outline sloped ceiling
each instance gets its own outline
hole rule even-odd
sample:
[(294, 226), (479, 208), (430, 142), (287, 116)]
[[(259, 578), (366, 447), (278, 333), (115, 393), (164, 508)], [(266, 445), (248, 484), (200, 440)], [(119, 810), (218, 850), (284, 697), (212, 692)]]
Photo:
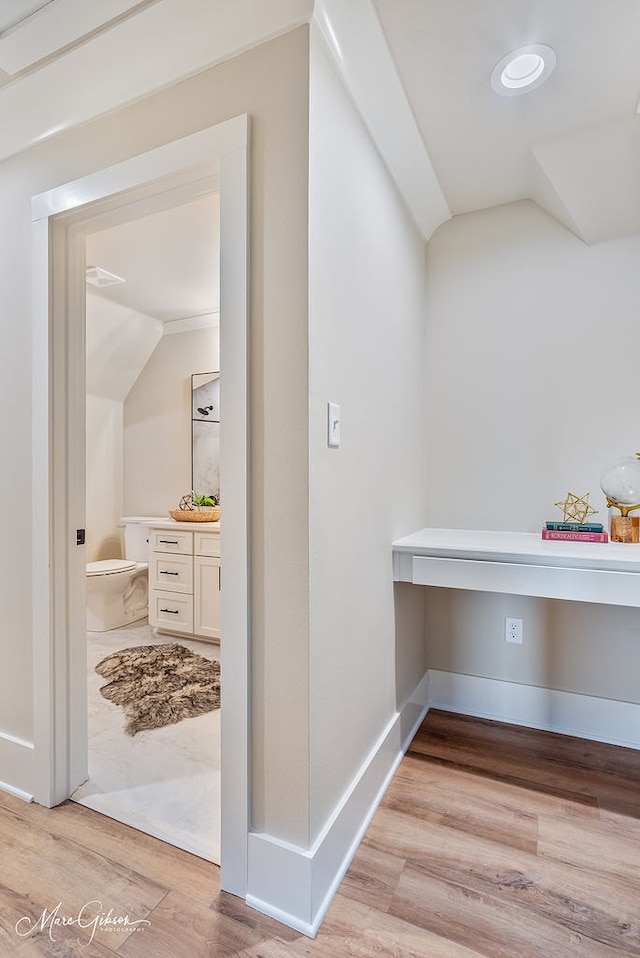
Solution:
[(0, 33), (4, 33), (14, 28), (24, 21), (34, 13), (46, 6), (49, 0), (4, 0), (0, 7)]
[(212, 195), (92, 234), (87, 240), (87, 265), (100, 267), (124, 279), (124, 283), (91, 290), (96, 295), (164, 323), (196, 318), (209, 318), (210, 324), (217, 324), (220, 294), (219, 237), (219, 194)]
[(88, 285), (86, 317), (87, 341), (87, 393), (123, 402), (164, 334), (219, 324), (220, 269), (219, 264), (219, 194), (211, 194), (188, 203), (109, 228), (88, 236), (86, 245), (87, 265), (97, 266), (123, 279), (123, 283), (98, 288)]
[[(532, 198), (588, 243), (640, 231), (639, 101), (640, 97), (640, 3), (636, 0), (268, 0), (99, 0), (0, 0), (0, 160), (38, 140), (113, 109), (311, 20), (319, 24), (344, 80), (426, 240), (446, 217), (525, 198)], [(489, 87), (490, 70), (506, 52), (528, 43), (547, 43), (557, 52), (557, 66), (547, 83), (519, 97), (499, 97)]]
[[(640, 4), (633, 0), (387, 0), (373, 0), (389, 47), (439, 182), (453, 215), (525, 198), (537, 200), (589, 243), (640, 231), (640, 117), (635, 113), (640, 95)], [(488, 83), (491, 69), (503, 55), (524, 44), (547, 43), (556, 51), (557, 67), (546, 83), (522, 96), (504, 97), (495, 94)]]
[(149, 359), (162, 336), (162, 323), (136, 311), (119, 305), (88, 291), (86, 307), (86, 392), (91, 395), (123, 402)]
[[(217, 63), (309, 21), (314, 0), (137, 0), (51, 0), (0, 35), (0, 160), (46, 138), (193, 75)], [(28, 10), (28, 0), (0, 0), (0, 9), (8, 2)]]

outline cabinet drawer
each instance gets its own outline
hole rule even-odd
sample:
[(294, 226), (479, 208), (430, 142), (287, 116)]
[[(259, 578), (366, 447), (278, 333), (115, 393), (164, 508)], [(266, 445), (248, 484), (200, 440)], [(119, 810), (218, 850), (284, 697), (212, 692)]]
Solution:
[(150, 539), (149, 541), (150, 551), (178, 553), (182, 554), (191, 555), (193, 551), (193, 534), (190, 532), (183, 532), (168, 530), (162, 530), (152, 529), (150, 532)]
[(149, 585), (152, 589), (183, 593), (193, 593), (193, 557), (188, 555), (153, 552), (150, 557), (149, 580)]
[(165, 591), (153, 590), (150, 594), (149, 608), (151, 625), (158, 628), (165, 628), (173, 631), (189, 633), (193, 633), (193, 596)]
[(196, 555), (203, 556), (211, 556), (220, 557), (220, 537), (219, 533), (213, 533), (195, 532), (195, 547), (194, 551)]

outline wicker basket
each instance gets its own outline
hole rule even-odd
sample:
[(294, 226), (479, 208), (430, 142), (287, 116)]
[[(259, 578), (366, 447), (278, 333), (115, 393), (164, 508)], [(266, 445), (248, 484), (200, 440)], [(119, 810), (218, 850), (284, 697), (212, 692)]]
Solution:
[(170, 517), (176, 521), (199, 522), (212, 522), (220, 520), (220, 508), (215, 507), (213, 508), (202, 508), (191, 510), (174, 509), (169, 511)]

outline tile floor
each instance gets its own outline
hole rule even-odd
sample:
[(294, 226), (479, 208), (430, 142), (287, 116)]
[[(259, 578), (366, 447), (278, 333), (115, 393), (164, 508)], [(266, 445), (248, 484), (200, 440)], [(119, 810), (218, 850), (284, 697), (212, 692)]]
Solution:
[(106, 656), (122, 648), (140, 645), (178, 642), (211, 659), (219, 657), (219, 648), (216, 644), (153, 634), (146, 621), (106, 633), (87, 632), (89, 779), (72, 796), (72, 800), (215, 863), (220, 862), (220, 710), (163, 728), (143, 731), (131, 737), (124, 732), (124, 714), (120, 708), (104, 699), (98, 690), (104, 681), (95, 671), (95, 665)]

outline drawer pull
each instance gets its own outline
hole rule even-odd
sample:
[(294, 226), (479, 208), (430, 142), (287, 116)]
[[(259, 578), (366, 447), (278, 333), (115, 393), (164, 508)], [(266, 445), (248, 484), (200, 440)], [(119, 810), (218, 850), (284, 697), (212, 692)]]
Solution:
[(179, 545), (179, 542), (176, 540), (160, 540), (158, 541), (162, 544), (170, 544)]
[(169, 575), (178, 576), (180, 572), (164, 570), (160, 570), (159, 574), (162, 575)]
[(163, 613), (166, 613), (180, 615), (179, 610), (172, 610), (165, 608), (159, 610)]

